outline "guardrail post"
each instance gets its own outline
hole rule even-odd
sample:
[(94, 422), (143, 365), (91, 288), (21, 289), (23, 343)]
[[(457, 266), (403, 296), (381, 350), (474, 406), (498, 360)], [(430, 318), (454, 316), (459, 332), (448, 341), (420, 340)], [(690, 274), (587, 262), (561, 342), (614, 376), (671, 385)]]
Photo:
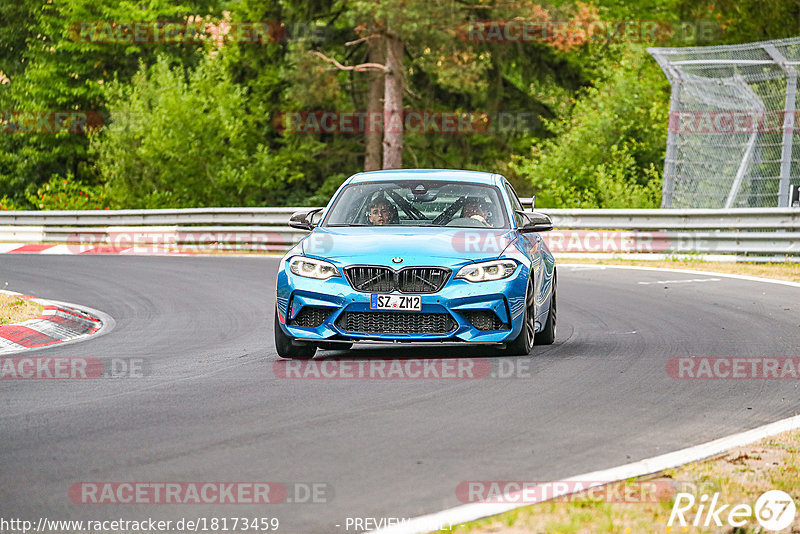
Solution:
[(662, 190), (662, 208), (671, 208), (672, 204), (676, 173), (676, 167), (678, 155), (677, 138), (677, 131), (674, 130), (673, 117), (675, 117), (679, 125), (681, 105), (680, 96), (681, 86), (681, 82), (678, 81), (677, 87), (673, 87), (671, 92), (667, 139), (667, 143), (664, 164)]
[(793, 66), (788, 64), (785, 56), (779, 52), (775, 46), (770, 44), (764, 47), (765, 51), (783, 68), (787, 75), (787, 80), (785, 101), (780, 177), (778, 196), (778, 207), (789, 207), (789, 191), (791, 167), (793, 139), (795, 129), (794, 124), (796, 104), (797, 71)]

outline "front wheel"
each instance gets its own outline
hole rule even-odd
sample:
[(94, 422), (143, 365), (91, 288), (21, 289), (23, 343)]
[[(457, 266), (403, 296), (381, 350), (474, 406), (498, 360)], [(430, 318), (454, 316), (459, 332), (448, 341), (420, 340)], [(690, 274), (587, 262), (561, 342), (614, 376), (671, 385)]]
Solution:
[(535, 289), (532, 279), (529, 278), (525, 298), (525, 305), (523, 319), (523, 327), (516, 339), (507, 344), (506, 353), (510, 355), (521, 356), (528, 355), (532, 349), (534, 344), (535, 328)]
[(311, 359), (315, 354), (317, 348), (314, 344), (298, 345), (294, 345), (291, 338), (284, 333), (280, 326), (278, 316), (276, 310), (274, 321), (274, 330), (275, 344), (278, 355), (282, 358), (287, 359)]
[(556, 290), (557, 286), (555, 273), (554, 275), (552, 285), (552, 290), (550, 306), (546, 322), (542, 331), (535, 336), (535, 345), (548, 345), (554, 343), (556, 335), (556, 321), (557, 317), (556, 296)]

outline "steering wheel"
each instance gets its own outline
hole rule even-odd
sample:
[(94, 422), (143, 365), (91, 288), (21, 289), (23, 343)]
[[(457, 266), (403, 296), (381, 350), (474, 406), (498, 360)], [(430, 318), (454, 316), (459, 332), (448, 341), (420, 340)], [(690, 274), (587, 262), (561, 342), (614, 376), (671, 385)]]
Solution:
[(459, 217), (454, 219), (453, 219), (446, 224), (446, 226), (472, 227), (483, 228), (489, 227), (488, 223), (483, 222), (477, 219), (470, 217)]

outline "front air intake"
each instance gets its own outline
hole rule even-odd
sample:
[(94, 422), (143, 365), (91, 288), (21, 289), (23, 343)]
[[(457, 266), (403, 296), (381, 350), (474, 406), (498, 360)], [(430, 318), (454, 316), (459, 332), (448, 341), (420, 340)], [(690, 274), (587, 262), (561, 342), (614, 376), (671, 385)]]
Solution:
[(349, 333), (406, 334), (410, 335), (419, 334), (445, 334), (456, 330), (457, 324), (450, 314), (446, 313), (392, 312), (343, 312), (336, 322), (336, 326)]

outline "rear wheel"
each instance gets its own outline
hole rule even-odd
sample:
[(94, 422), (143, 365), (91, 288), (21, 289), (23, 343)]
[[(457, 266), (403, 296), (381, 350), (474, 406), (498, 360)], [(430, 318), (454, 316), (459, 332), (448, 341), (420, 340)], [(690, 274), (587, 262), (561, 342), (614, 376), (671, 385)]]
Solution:
[(294, 345), (291, 338), (284, 333), (280, 326), (278, 316), (276, 310), (274, 321), (274, 328), (275, 344), (279, 357), (286, 359), (309, 359), (313, 358), (317, 348), (315, 344)]
[(552, 290), (550, 306), (546, 322), (542, 331), (535, 336), (535, 345), (546, 345), (551, 344), (555, 341), (556, 333), (557, 308), (556, 305), (556, 290), (557, 286), (555, 272), (554, 274), (552, 284)]
[(532, 349), (534, 344), (535, 328), (535, 289), (532, 279), (529, 278), (526, 291), (524, 312), (523, 317), (523, 327), (516, 339), (507, 344), (506, 353), (510, 355), (517, 355), (521, 356), (528, 355)]

